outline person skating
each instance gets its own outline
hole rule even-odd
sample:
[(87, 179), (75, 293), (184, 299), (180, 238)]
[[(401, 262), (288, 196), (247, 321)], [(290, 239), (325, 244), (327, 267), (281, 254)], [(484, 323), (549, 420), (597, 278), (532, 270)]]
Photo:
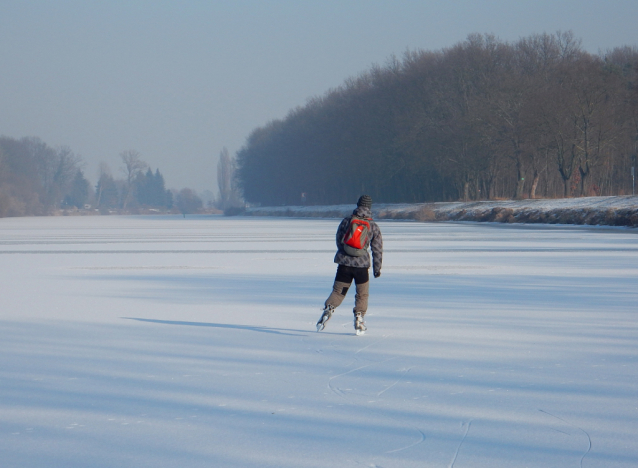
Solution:
[(374, 277), (378, 278), (381, 274), (383, 247), (381, 231), (372, 218), (371, 206), (373, 201), (369, 195), (362, 195), (357, 202), (357, 207), (352, 214), (342, 220), (337, 230), (336, 237), (337, 251), (334, 261), (338, 266), (332, 292), (325, 302), (322, 315), (317, 324), (317, 331), (323, 330), (337, 307), (342, 303), (354, 279), (356, 288), (355, 305), (353, 310), (355, 331), (358, 336), (367, 330), (364, 319), (368, 307), (369, 285), (369, 270), (371, 262), (368, 246), (372, 251), (372, 264)]

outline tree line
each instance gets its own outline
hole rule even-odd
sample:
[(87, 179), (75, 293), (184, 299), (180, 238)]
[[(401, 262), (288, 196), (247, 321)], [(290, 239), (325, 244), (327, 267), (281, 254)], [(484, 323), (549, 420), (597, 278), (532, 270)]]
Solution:
[(265, 205), (350, 203), (364, 192), (381, 202), (411, 202), (538, 197), (550, 198), (595, 195), (632, 194), (632, 167), (636, 166), (638, 147), (638, 49), (626, 45), (598, 54), (587, 53), (571, 32), (532, 35), (510, 44), (489, 35), (472, 34), (463, 42), (439, 51), (407, 51), (401, 59), (392, 57), (385, 66), (377, 66), (289, 112), (287, 116), (254, 130), (236, 156), (236, 176), (246, 201)]
[(36, 137), (27, 137), (19, 139), (0, 137), (0, 217), (38, 215), (48, 215), (62, 209), (82, 209), (89, 208), (105, 214), (112, 212), (134, 212), (146, 209), (164, 211), (177, 210), (185, 214), (196, 212), (203, 207), (202, 199), (192, 190), (187, 188), (174, 192), (166, 188), (164, 178), (159, 169), (152, 170), (135, 150), (121, 152), (123, 178), (115, 178), (105, 162), (100, 165), (97, 185), (94, 189), (84, 175), (82, 158), (67, 147), (54, 149)]

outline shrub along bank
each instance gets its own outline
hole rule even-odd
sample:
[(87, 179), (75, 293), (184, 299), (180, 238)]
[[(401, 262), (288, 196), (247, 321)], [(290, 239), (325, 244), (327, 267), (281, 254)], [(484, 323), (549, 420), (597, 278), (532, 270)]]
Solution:
[[(423, 222), (463, 221), (471, 222), (528, 223), (580, 225), (594, 225), (638, 227), (638, 196), (624, 196), (620, 197), (590, 197), (552, 200), (540, 199), (513, 201), (490, 201), (419, 204), (373, 204), (373, 216), (378, 219), (413, 220)], [(245, 214), (249, 216), (282, 216), (293, 217), (338, 218), (346, 216), (352, 212), (354, 205), (333, 205), (329, 206), (309, 206), (255, 207), (247, 209)]]

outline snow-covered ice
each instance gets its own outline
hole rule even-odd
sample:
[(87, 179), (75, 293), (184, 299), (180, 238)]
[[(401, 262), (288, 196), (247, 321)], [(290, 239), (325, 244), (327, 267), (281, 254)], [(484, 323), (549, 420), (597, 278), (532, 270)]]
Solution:
[(382, 278), (372, 280), (367, 335), (354, 337), (350, 296), (321, 333), (314, 327), (334, 277), (334, 220), (198, 217), (57, 217), (0, 219), (1, 304), (0, 311), (0, 466), (5, 467), (377, 467), (509, 467), (634, 467), (638, 465), (638, 231), (627, 229), (379, 221), (386, 243)]

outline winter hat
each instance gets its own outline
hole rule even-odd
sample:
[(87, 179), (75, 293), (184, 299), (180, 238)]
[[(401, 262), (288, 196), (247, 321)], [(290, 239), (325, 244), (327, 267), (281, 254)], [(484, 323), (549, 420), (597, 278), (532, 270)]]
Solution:
[(362, 207), (371, 208), (372, 204), (372, 200), (370, 196), (366, 195), (362, 195), (359, 199), (357, 203), (357, 207)]

